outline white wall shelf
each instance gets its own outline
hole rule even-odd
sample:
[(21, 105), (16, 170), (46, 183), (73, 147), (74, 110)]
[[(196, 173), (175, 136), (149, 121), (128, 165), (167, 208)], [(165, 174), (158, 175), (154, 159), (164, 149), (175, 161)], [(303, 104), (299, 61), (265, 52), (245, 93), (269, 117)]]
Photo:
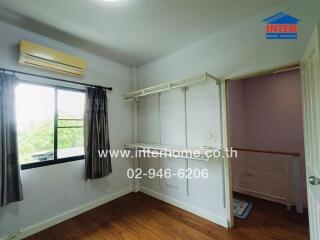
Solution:
[(215, 81), (220, 82), (220, 80), (207, 73), (203, 73), (203, 74), (198, 75), (187, 78), (180, 80), (165, 83), (146, 88), (138, 90), (138, 91), (131, 92), (124, 95), (124, 100), (136, 99), (144, 96), (156, 93), (167, 91), (172, 89), (179, 88), (187, 87), (193, 85), (202, 83), (206, 81)]
[(169, 153), (171, 153), (171, 157), (176, 157), (193, 160), (205, 161), (209, 161), (213, 159), (214, 159), (213, 151), (217, 151), (221, 151), (220, 150), (212, 148), (186, 147), (180, 146), (166, 145), (160, 144), (140, 143), (133, 143), (129, 144), (125, 144), (124, 149), (129, 150), (140, 151), (143, 157), (143, 153), (148, 154), (154, 153), (153, 154), (152, 156), (161, 157), (170, 157)]

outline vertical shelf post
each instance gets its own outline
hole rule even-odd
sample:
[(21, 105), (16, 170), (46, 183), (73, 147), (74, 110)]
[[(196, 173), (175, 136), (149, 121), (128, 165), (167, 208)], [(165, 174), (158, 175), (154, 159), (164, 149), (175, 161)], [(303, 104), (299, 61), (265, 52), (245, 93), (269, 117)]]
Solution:
[[(188, 145), (188, 132), (187, 115), (187, 92), (188, 88), (186, 87), (182, 87), (181, 90), (183, 94), (184, 108), (184, 122), (185, 140), (185, 146), (187, 149)], [(188, 197), (189, 195), (189, 180), (190, 179), (186, 178), (186, 191)], [(189, 166), (189, 159), (186, 159), (186, 172), (188, 172)]]
[[(139, 99), (137, 98), (136, 97), (132, 104), (133, 112), (133, 119), (134, 130), (133, 137), (135, 142), (138, 142), (139, 140), (139, 133), (140, 129), (139, 124)], [(140, 180), (136, 178), (134, 180), (134, 191), (137, 192), (139, 191), (140, 187)], [(134, 169), (141, 168), (141, 159), (139, 158), (135, 158), (134, 161)]]

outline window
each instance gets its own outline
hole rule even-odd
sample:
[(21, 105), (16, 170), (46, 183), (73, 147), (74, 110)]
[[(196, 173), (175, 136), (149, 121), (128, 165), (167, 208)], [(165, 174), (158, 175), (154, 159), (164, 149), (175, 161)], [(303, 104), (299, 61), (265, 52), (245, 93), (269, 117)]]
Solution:
[(19, 161), (23, 170), (24, 169), (54, 164), (69, 161), (83, 159), (84, 155), (84, 130), (83, 126), (84, 104), (85, 97), (83, 91), (74, 89), (51, 86), (39, 85), (23, 83), (18, 85), (16, 89), (16, 111), (17, 121), (18, 143)]

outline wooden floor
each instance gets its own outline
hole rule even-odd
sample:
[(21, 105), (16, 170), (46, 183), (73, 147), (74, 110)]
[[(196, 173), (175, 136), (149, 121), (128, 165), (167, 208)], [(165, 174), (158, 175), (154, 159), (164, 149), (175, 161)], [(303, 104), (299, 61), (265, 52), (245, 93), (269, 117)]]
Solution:
[(116, 239), (144, 239), (148, 240), (157, 239), (165, 240), (176, 239), (197, 239), (204, 240), (208, 239), (221, 240), (299, 240), (308, 239), (308, 224), (306, 215), (300, 216), (293, 211), (288, 212), (283, 205), (271, 203), (263, 200), (251, 199), (254, 203), (253, 211), (246, 220), (235, 219), (235, 227), (230, 230), (225, 229), (204, 219), (148, 196), (141, 193), (132, 193), (62, 223), (29, 237), (28, 240), (93, 240)]

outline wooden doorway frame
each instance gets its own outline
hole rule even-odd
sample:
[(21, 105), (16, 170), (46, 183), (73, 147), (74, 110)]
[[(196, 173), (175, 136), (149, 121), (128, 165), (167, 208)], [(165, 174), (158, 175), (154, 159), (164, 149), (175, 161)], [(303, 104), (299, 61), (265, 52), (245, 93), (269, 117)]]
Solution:
[[(222, 97), (221, 95), (222, 101), (222, 129), (223, 133), (222, 133), (224, 141), (223, 142), (223, 148), (230, 148), (230, 128), (228, 124), (229, 120), (228, 113), (228, 82), (235, 80), (239, 80), (252, 77), (256, 77), (266, 75), (279, 73), (296, 69), (300, 69), (300, 63), (294, 63), (271, 68), (261, 70), (247, 73), (237, 76), (225, 78), (222, 82)], [(231, 158), (225, 158), (224, 160), (225, 170), (224, 168), (225, 180), (225, 200), (226, 204), (227, 214), (228, 227), (231, 228), (234, 226), (233, 205), (233, 192), (232, 177), (232, 173), (231, 169), (232, 165)]]

